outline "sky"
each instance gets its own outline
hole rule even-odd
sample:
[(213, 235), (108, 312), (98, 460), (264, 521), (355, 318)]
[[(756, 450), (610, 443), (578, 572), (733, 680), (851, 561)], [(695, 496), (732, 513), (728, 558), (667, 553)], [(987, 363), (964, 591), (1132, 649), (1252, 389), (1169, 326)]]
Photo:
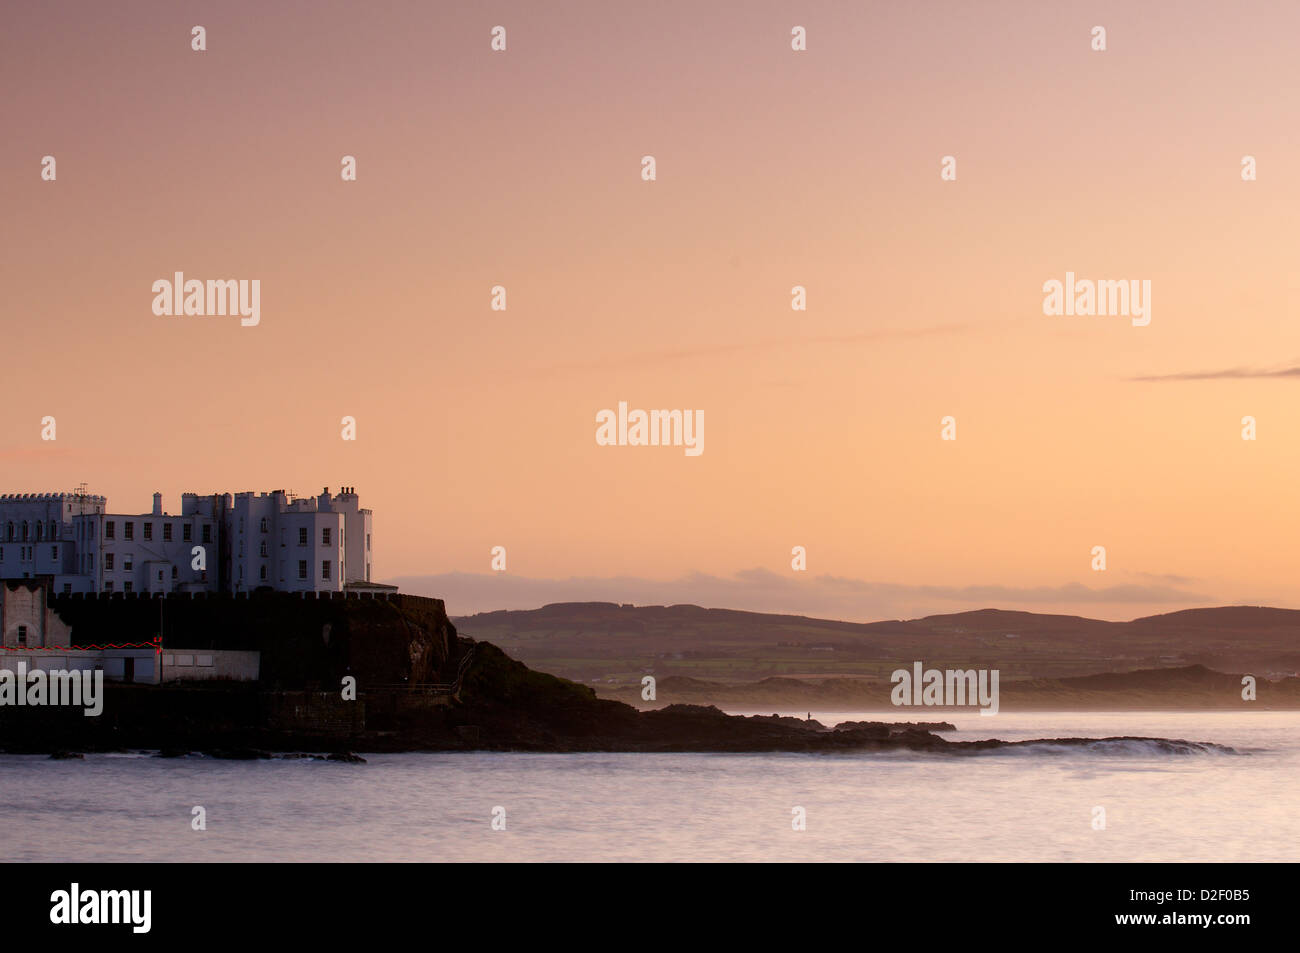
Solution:
[[(181, 493), (353, 486), (374, 514), (375, 578), (444, 598), (454, 614), (572, 600), (698, 604), (858, 619), (900, 618), (991, 606), (1122, 619), (1201, 604), (1300, 605), (1296, 538), (1300, 460), (1300, 273), (1294, 268), (1300, 8), (1291, 3), (720, 3), (714, 4), (138, 3), (7, 6), (0, 31), (0, 315), (5, 363), (0, 431), (0, 491), (44, 493), (86, 484), (117, 512), (147, 512), (155, 489), (174, 513)], [(259, 280), (261, 322), (246, 328), (236, 316), (154, 315), (152, 283), (180, 271), (190, 278)], [(628, 406), (703, 411), (704, 451), (597, 444), (596, 412)], [(1080, 278), (1151, 281), (1150, 318), (1044, 315), (1044, 282)], [(342, 156), (356, 157), (356, 181), (341, 179)], [(792, 27), (806, 28), (807, 50), (791, 50)], [(807, 310), (791, 309), (793, 286), (806, 287)], [(506, 27), (506, 50), (490, 49), (495, 25)], [(356, 418), (356, 441), (341, 439), (343, 417)], [(1256, 418), (1256, 440), (1242, 440), (1242, 417)], [(1242, 180), (1245, 155), (1256, 157), (1257, 180)], [(191, 49), (193, 26), (205, 27), (206, 50)], [(943, 156), (955, 157), (956, 179), (940, 178)], [(506, 571), (492, 570), (494, 546), (506, 548)], [(42, 180), (44, 156), (56, 157), (56, 180)], [(56, 418), (56, 440), (42, 440), (43, 417)], [(806, 570), (792, 569), (792, 547), (805, 547)]]

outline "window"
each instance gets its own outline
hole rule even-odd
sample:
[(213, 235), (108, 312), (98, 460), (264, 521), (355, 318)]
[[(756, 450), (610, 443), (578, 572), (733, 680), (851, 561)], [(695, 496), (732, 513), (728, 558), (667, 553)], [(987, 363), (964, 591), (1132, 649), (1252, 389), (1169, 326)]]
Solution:
[(38, 520), (35, 527), (36, 537), (36, 541), (42, 541), (44, 538), (44, 524), (39, 521)]
[(300, 527), (299, 532), (298, 545), (304, 546), (308, 544), (308, 532), (306, 527)]
[(24, 542), (28, 541), (29, 537), (29, 525), (27, 521), (23, 521), (22, 526), (22, 541)]
[(158, 570), (157, 575), (158, 582), (162, 582), (164, 579), (164, 574), (162, 570)]
[(63, 583), (63, 594), (67, 595), (72, 593), (72, 583)]
[(104, 591), (111, 593), (113, 590), (113, 585), (114, 585), (112, 581), (106, 581), (104, 585)]
[(182, 529), (182, 540), (186, 542), (192, 541), (192, 525), (188, 524), (183, 524)]
[(123, 591), (128, 593), (133, 591), (133, 583), (130, 581), (125, 581), (123, 587)]
[(3, 547), (0, 547), (0, 562), (3, 562), (4, 558), (3, 551)]
[(329, 559), (322, 562), (321, 571), (321, 580), (327, 580), (331, 578), (331, 568)]
[(261, 580), (267, 580), (267, 568), (264, 563), (260, 568), (260, 576)]
[(51, 547), (51, 559), (57, 560), (59, 556), (59, 547), (56, 545)]
[(178, 578), (178, 569), (174, 564), (171, 568), (171, 576), (174, 581)]
[(300, 560), (298, 563), (298, 579), (307, 579), (307, 564), (306, 560)]
[(15, 538), (15, 525), (11, 520), (7, 524), (7, 540), (12, 542)]
[(131, 520), (124, 523), (124, 539), (129, 541), (134, 539), (134, 524)]
[(123, 561), (123, 571), (129, 572), (132, 571), (133, 565), (133, 553), (125, 553)]
[(260, 545), (260, 556), (266, 559), (269, 555), (268, 548), (266, 541), (262, 541)]
[(152, 540), (153, 536), (153, 525), (150, 521), (143, 524), (143, 536), (144, 540)]
[(57, 539), (59, 535), (56, 521), (50, 519), (49, 524), (49, 528), (48, 535), (51, 540)]
[(260, 533), (268, 533), (268, 521), (264, 516), (260, 521)]
[(23, 625), (19, 625), (17, 631), (17, 644), (21, 646), (27, 646), (27, 626)]
[(368, 552), (371, 548), (371, 534), (367, 532), (366, 537), (366, 548)]
[(110, 572), (114, 570), (114, 565), (115, 555), (112, 553), (106, 553), (104, 556), (104, 568), (106, 572)]
[(115, 521), (106, 521), (105, 528), (104, 539), (115, 539)]
[(328, 526), (322, 529), (322, 546), (331, 546), (331, 530)]
[(202, 542), (207, 543), (211, 543), (211, 531), (212, 529), (211, 524), (204, 524), (202, 528)]
[(169, 542), (173, 540), (173, 525), (168, 522), (163, 524), (163, 542)]

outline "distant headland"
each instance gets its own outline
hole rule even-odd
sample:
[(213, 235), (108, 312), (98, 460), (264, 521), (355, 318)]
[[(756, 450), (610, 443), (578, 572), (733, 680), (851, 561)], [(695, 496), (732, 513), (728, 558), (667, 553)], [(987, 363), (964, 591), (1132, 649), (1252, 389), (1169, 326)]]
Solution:
[[(943, 721), (853, 722), (829, 728), (810, 718), (729, 715), (711, 706), (672, 704), (651, 712), (599, 696), (589, 687), (531, 669), (494, 645), (460, 637), (439, 599), (384, 593), (303, 594), (264, 592), (238, 595), (45, 595), (45, 609), (72, 633), (74, 646), (6, 646), (4, 665), (16, 657), (53, 659), (85, 642), (101, 646), (152, 634), (162, 618), (164, 635), (153, 650), (163, 662), (158, 683), (107, 682), (100, 716), (89, 718), (76, 708), (16, 707), (0, 711), (0, 750), (12, 753), (52, 753), (147, 749), (171, 756), (199, 752), (219, 757), (256, 758), (287, 751), (364, 752), (483, 750), (697, 752), (795, 751), (804, 752), (907, 750), (946, 754), (972, 753), (1013, 746), (1001, 740), (956, 742), (941, 736), (954, 727)], [(170, 677), (183, 645), (189, 654), (256, 653), (257, 677)], [(1052, 745), (1142, 744), (1144, 749), (1181, 755), (1214, 750), (1216, 746), (1161, 739), (1052, 739)], [(5, 599), (42, 592), (39, 584), (4, 583)]]

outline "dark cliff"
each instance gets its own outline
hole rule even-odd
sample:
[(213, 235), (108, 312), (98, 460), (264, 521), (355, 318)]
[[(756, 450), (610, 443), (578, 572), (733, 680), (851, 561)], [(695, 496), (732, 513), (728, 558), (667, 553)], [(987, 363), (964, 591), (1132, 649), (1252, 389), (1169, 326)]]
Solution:
[(456, 633), (446, 614), (442, 600), (399, 594), (387, 596), (261, 592), (243, 595), (175, 594), (164, 598), (121, 593), (88, 597), (76, 595), (53, 597), (49, 605), (71, 628), (75, 645), (136, 643), (150, 641), (161, 632), (165, 648), (255, 650), (261, 652), (261, 680), (264, 686), (287, 688), (320, 687), (334, 689), (346, 674), (366, 683), (437, 682), (456, 646)]

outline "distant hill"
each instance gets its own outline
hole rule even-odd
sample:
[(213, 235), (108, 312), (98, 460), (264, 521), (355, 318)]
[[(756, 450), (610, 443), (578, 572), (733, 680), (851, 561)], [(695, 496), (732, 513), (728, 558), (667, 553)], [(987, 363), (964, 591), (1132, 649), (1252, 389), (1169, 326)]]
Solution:
[(1300, 610), (1244, 606), (1192, 609), (1116, 623), (1074, 616), (990, 609), (901, 620), (859, 623), (693, 606), (636, 606), (599, 602), (550, 604), (539, 609), (489, 612), (452, 620), (463, 634), (495, 643), (531, 666), (608, 691), (638, 684), (646, 673), (727, 682), (757, 681), (767, 677), (885, 679), (899, 664), (999, 668), (1003, 679), (1055, 678), (1201, 665), (1218, 672), (1247, 672), (1263, 676), (1300, 671)]
[(1136, 619), (1132, 624), (1211, 626), (1237, 628), (1279, 628), (1300, 626), (1300, 610), (1253, 606), (1229, 606), (1225, 607), (1190, 609)]

